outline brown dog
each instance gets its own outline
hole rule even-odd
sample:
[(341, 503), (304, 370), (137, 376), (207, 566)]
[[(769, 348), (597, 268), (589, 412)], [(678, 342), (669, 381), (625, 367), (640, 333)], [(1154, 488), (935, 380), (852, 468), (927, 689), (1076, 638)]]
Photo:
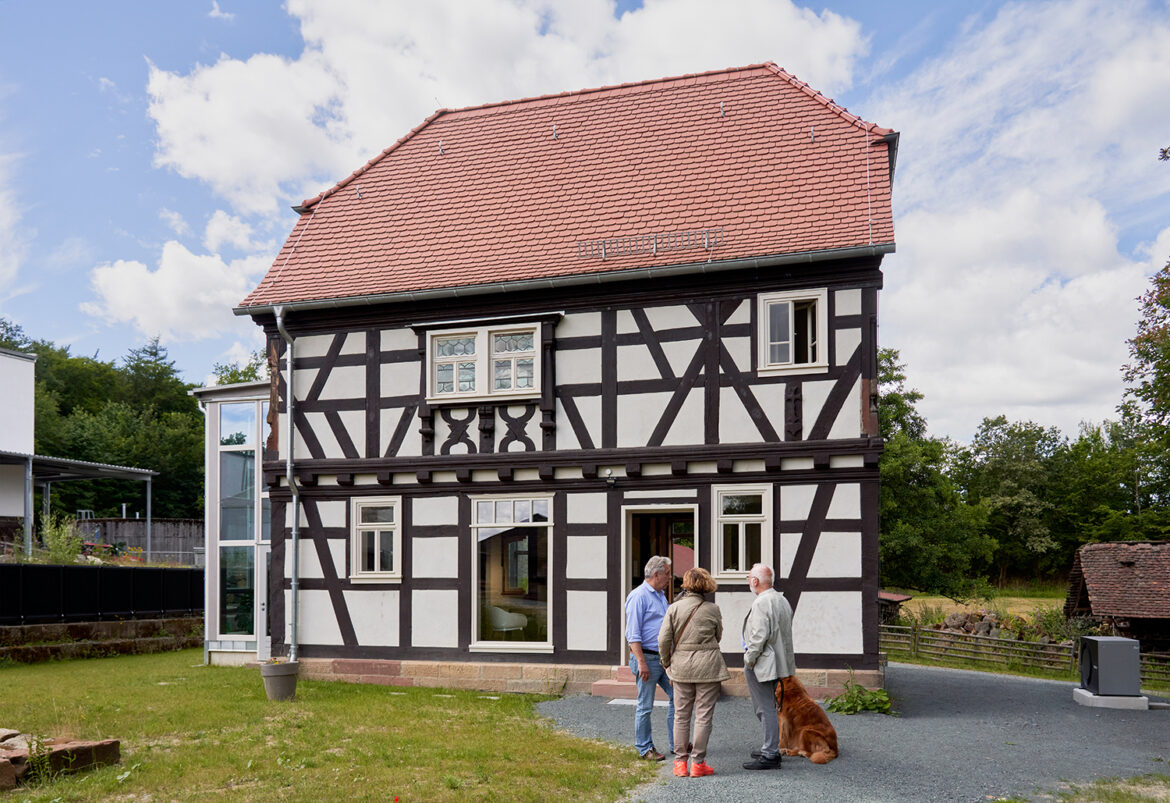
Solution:
[(777, 685), (776, 692), (780, 730), (780, 754), (785, 755), (801, 755), (818, 764), (825, 764), (838, 756), (837, 734), (826, 713), (809, 695), (796, 676), (783, 677)]

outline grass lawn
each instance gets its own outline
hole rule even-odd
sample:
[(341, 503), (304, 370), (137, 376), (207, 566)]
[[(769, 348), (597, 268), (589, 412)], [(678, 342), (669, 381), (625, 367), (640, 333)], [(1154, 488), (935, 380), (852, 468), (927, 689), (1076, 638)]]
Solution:
[(542, 800), (546, 799), (613, 800), (655, 775), (658, 768), (638, 759), (634, 750), (559, 733), (534, 713), (535, 696), (505, 694), (494, 700), (482, 692), (387, 687), (301, 680), (295, 702), (268, 703), (257, 669), (200, 666), (202, 650), (182, 652), (2, 667), (0, 671), (0, 725), (39, 735), (121, 739), (123, 765), (53, 780), (6, 795), (15, 800), (187, 799), (225, 796), (253, 800)]
[(954, 612), (970, 612), (982, 610), (992, 610), (1022, 616), (1029, 614), (1039, 608), (1063, 608), (1065, 598), (1063, 592), (1058, 596), (1024, 595), (1001, 595), (992, 599), (966, 603), (958, 603), (946, 597), (936, 596), (917, 596), (902, 605), (902, 610), (919, 616), (925, 609), (940, 609), (944, 615)]

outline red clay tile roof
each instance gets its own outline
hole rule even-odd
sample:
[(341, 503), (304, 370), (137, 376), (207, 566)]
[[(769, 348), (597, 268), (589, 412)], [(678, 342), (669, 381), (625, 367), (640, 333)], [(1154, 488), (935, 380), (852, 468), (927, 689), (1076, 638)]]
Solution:
[(1157, 542), (1123, 542), (1088, 544), (1078, 550), (1070, 577), (1070, 589), (1066, 611), (1079, 607), (1082, 587), (1087, 593), (1092, 615), (1134, 618), (1170, 618), (1170, 541)]
[[(335, 187), (303, 203), (303, 212), (265, 278), (242, 304), (242, 314), (250, 307), (436, 289), (876, 245), (893, 245), (890, 130), (867, 123), (771, 63), (741, 68), (454, 110), (440, 110)], [(578, 241), (721, 228), (723, 241), (708, 252), (703, 247), (597, 258), (579, 258)]]

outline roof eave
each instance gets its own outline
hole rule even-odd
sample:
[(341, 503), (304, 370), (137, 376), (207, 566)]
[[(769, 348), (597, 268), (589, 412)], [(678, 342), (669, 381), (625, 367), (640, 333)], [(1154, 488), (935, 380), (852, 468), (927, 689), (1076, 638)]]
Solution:
[(896, 251), (894, 242), (715, 261), (711, 261), (541, 278), (344, 297), (239, 306), (232, 311), (237, 315), (273, 314), (279, 306), (289, 312), (379, 305), (406, 302), (430, 301), (451, 298), (518, 292), (537, 289), (555, 289), (633, 280), (708, 273), (884, 255)]

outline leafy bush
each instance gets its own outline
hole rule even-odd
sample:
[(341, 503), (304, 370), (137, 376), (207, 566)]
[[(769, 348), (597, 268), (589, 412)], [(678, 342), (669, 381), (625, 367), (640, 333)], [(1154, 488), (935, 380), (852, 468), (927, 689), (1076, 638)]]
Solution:
[(828, 700), (826, 707), (829, 711), (851, 715), (864, 711), (874, 711), (881, 714), (892, 715), (891, 707), (892, 701), (887, 691), (883, 689), (868, 689), (855, 682), (852, 670), (850, 670), (850, 677), (845, 683), (845, 688), (842, 694)]
[(75, 562), (77, 557), (82, 552), (83, 542), (81, 536), (77, 534), (76, 523), (73, 519), (53, 514), (41, 516), (40, 529), (41, 538), (47, 551), (47, 562), (53, 564), (71, 564)]

